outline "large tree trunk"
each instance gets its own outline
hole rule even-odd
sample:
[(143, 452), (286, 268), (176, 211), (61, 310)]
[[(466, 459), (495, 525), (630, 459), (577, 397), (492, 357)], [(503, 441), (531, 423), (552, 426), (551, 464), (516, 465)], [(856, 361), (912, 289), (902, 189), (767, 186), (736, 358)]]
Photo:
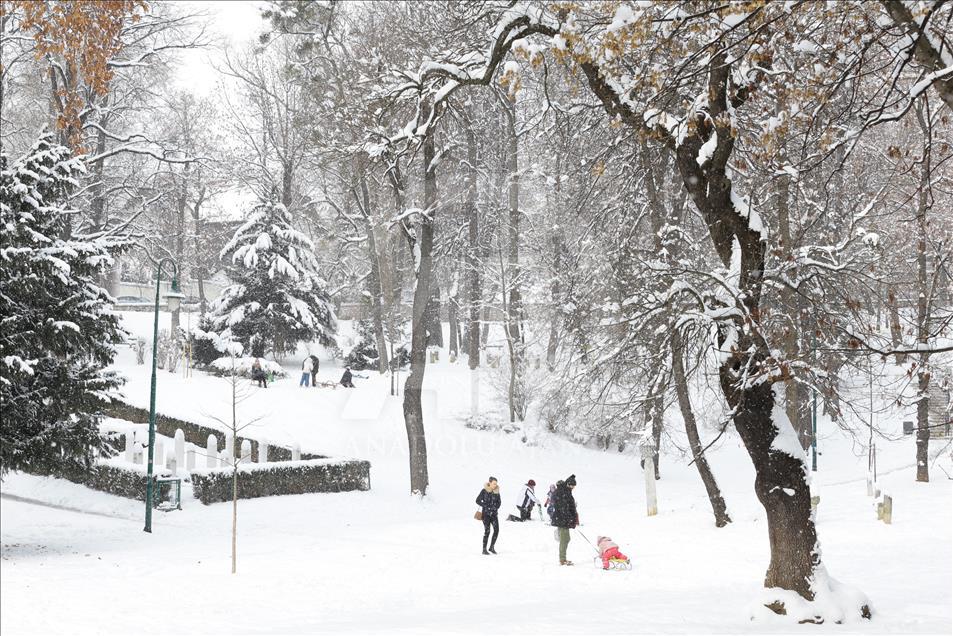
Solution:
[(467, 333), (468, 337), (467, 348), (469, 369), (474, 370), (480, 366), (480, 344), (481, 340), (480, 319), (482, 300), (482, 289), (480, 272), (479, 217), (477, 206), (477, 151), (475, 135), (472, 126), (468, 125), (467, 130), (466, 210), (468, 223), (468, 247), (466, 260), (468, 283), (468, 323)]
[(451, 276), (452, 280), (448, 293), (448, 312), (449, 334), (449, 355), (455, 359), (459, 353), (460, 333), (459, 317), (458, 282), (457, 272), (455, 269)]
[[(191, 209), (194, 227), (195, 275), (198, 291), (200, 306), (200, 316), (204, 316), (207, 310), (207, 300), (204, 285), (204, 281), (208, 274), (207, 270), (203, 243), (207, 238), (205, 234), (205, 222), (201, 215), (201, 209), (204, 202), (206, 190), (205, 186), (200, 186), (196, 201)], [(201, 182), (201, 172), (198, 180)]]
[[(649, 204), (649, 218), (653, 236), (653, 243), (656, 254), (667, 254), (670, 260), (677, 256), (664, 244), (662, 234), (667, 211), (663, 200), (660, 169), (661, 161), (657, 162), (652, 160), (651, 152), (647, 142), (643, 142), (640, 153), (642, 162), (646, 194)], [(662, 361), (665, 356), (660, 354), (652, 368), (653, 374), (648, 396), (648, 411), (651, 421), (654, 448), (653, 455), (656, 479), (660, 479), (660, 448), (662, 431), (664, 426), (664, 399), (667, 387), (667, 378), (662, 369)], [(665, 275), (656, 282), (658, 291), (662, 292), (671, 285), (671, 276)], [(664, 150), (660, 160), (665, 161)], [(624, 296), (629, 295), (628, 290)]]
[(281, 201), (287, 210), (291, 210), (293, 198), (293, 189), (294, 167), (292, 163), (288, 161), (282, 161), (282, 180)]
[(820, 566), (820, 556), (810, 500), (810, 492), (805, 479), (806, 469), (804, 460), (772, 446), (779, 436), (783, 439), (793, 436), (793, 428), (786, 420), (778, 422), (773, 419), (772, 412), (784, 417), (783, 411), (773, 409), (777, 398), (771, 385), (764, 383), (745, 390), (736, 389), (737, 376), (730, 365), (721, 369), (721, 382), (730, 407), (737, 410), (733, 420), (756, 470), (755, 491), (767, 514), (771, 559), (764, 582), (765, 587), (776, 587), (793, 591), (810, 601), (815, 596), (811, 586), (816, 566)]
[[(188, 269), (185, 262), (186, 215), (188, 187), (191, 170), (191, 164), (185, 164), (179, 183), (175, 217), (176, 229), (174, 257), (179, 285), (183, 288), (187, 282)], [(171, 338), (175, 341), (178, 337), (178, 331), (180, 323), (180, 307), (171, 313)]]
[[(892, 284), (887, 284), (887, 296), (888, 318), (890, 326), (890, 330), (892, 347), (896, 350), (900, 348), (902, 337), (902, 328), (900, 320), (898, 305), (898, 300), (896, 294), (896, 286)], [(906, 354), (898, 352), (895, 357), (896, 364), (901, 365), (905, 363), (906, 359)]]
[(511, 421), (524, 419), (526, 402), (524, 382), (524, 361), (525, 355), (521, 321), (523, 311), (522, 306), (519, 255), (520, 231), (518, 142), (516, 127), (516, 114), (515, 96), (507, 95), (503, 100), (506, 119), (506, 152), (508, 213), (508, 235), (509, 239), (507, 269), (509, 299), (507, 303), (506, 320), (507, 337), (510, 350), (510, 413)]
[(680, 336), (677, 332), (672, 335), (672, 349), (673, 377), (678, 401), (693, 457), (693, 461), (705, 486), (714, 514), (716, 527), (722, 527), (731, 522), (725, 502), (704, 454), (691, 404), (683, 361), (684, 347)]
[(365, 161), (358, 161), (356, 167), (359, 174), (358, 179), (361, 196), (361, 210), (364, 220), (365, 232), (367, 236), (368, 258), (371, 267), (367, 282), (371, 308), (371, 316), (378, 352), (379, 370), (381, 374), (386, 373), (388, 368), (388, 358), (383, 319), (383, 299), (384, 295), (382, 274), (380, 264), (380, 256), (377, 246), (376, 229), (373, 222), (366, 176), (367, 165)]
[[(929, 208), (929, 195), (932, 156), (929, 148), (930, 136), (930, 128), (924, 117), (922, 102), (918, 102), (915, 112), (920, 126), (925, 138), (923, 161), (921, 165), (921, 178), (918, 191), (917, 226), (917, 287), (918, 291), (917, 312), (917, 341), (925, 350), (929, 343), (931, 282), (927, 266), (927, 212)], [(917, 465), (916, 480), (922, 482), (929, 482), (929, 447), (930, 433), (929, 410), (929, 393), (931, 373), (929, 367), (930, 353), (925, 351), (919, 355), (918, 376), (917, 415), (916, 454)]]
[(562, 152), (557, 152), (555, 158), (554, 208), (556, 217), (552, 230), (551, 240), (552, 256), (552, 268), (550, 285), (551, 307), (550, 333), (548, 338), (546, 359), (547, 369), (551, 372), (555, 370), (556, 356), (558, 348), (560, 327), (562, 318), (561, 281), (563, 264), (562, 259), (564, 236), (560, 215), (562, 202), (561, 191), (561, 164)]
[(410, 373), (405, 383), (403, 407), (409, 447), (411, 493), (425, 495), (429, 482), (427, 462), (427, 452), (421, 398), (426, 362), (427, 332), (426, 316), (430, 298), (433, 260), (434, 222), (437, 210), (437, 185), (434, 161), (435, 154), (432, 130), (425, 137), (423, 143), (424, 185), (424, 202), (425, 212), (421, 218), (411, 251), (416, 257), (416, 278), (413, 304), (411, 350), (410, 355)]
[[(775, 408), (776, 395), (768, 377), (778, 371), (767, 364), (772, 353), (756, 325), (761, 319), (763, 278), (766, 244), (752, 210), (745, 209), (733, 192), (726, 170), (734, 148), (735, 133), (728, 115), (731, 66), (722, 52), (711, 59), (708, 82), (709, 112), (695, 115), (693, 133), (679, 142), (670, 140), (676, 151), (676, 164), (685, 187), (705, 221), (715, 250), (724, 267), (730, 270), (737, 249), (740, 263), (736, 284), (747, 319), (722, 324), (719, 333), (722, 346), (730, 330), (738, 343), (719, 369), (722, 391), (733, 414), (732, 418), (755, 468), (755, 491), (765, 510), (768, 522), (771, 559), (765, 578), (765, 586), (790, 590), (809, 600), (814, 598), (815, 571), (822, 564), (811, 507), (805, 458), (792, 427), (783, 411)], [(701, 166), (697, 160), (701, 147), (716, 133), (715, 150)], [(785, 612), (782, 602), (768, 604), (774, 611)], [(870, 616), (869, 608), (865, 605), (858, 608), (863, 616)]]

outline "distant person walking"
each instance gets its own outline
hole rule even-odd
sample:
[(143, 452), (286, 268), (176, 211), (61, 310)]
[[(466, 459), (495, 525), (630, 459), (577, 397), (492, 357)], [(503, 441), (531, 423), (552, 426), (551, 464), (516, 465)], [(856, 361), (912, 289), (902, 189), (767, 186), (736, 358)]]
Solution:
[(352, 374), (350, 368), (346, 367), (341, 379), (340, 382), (341, 385), (348, 388), (355, 388), (352, 379)]
[(312, 360), (311, 381), (311, 386), (316, 388), (316, 380), (320, 365), (318, 356), (312, 354), (308, 357)]
[[(481, 508), (484, 531), (482, 543), (482, 554), (496, 554), (495, 546), (499, 533), (498, 511), (501, 505), (501, 499), (497, 479), (491, 476), (476, 498), (476, 502)], [(488, 550), (487, 545), (491, 527), (494, 531)]]
[(563, 481), (557, 482), (556, 489), (553, 494), (554, 512), (552, 518), (552, 525), (557, 526), (559, 542), (559, 557), (560, 565), (574, 565), (565, 557), (570, 539), (570, 530), (578, 525), (578, 515), (575, 501), (572, 492), (576, 485), (576, 478), (574, 474)]
[(259, 387), (267, 388), (267, 377), (264, 372), (259, 358), (256, 357), (251, 366), (251, 376), (253, 381), (257, 383)]
[(299, 387), (308, 387), (312, 377), (313, 363), (311, 357), (306, 357), (302, 363), (302, 374), (299, 383)]

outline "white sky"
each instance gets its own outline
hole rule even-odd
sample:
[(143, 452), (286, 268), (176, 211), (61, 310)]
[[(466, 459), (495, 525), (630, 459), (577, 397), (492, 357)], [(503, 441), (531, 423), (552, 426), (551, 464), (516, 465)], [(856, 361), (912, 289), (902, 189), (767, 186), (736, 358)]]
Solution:
[[(225, 48), (237, 50), (256, 39), (265, 26), (258, 9), (261, 3), (255, 0), (178, 0), (177, 4), (184, 5), (183, 9), (189, 13), (202, 12), (207, 16), (206, 38), (211, 41), (211, 45), (203, 49), (182, 51), (179, 56), (180, 64), (175, 83), (177, 88), (194, 94), (199, 97), (215, 97), (216, 93), (224, 89), (221, 75), (216, 71), (215, 66), (223, 66)], [(212, 196), (206, 205), (207, 212), (214, 217), (239, 219), (254, 205), (256, 198), (252, 192), (239, 186)]]
[(204, 49), (183, 51), (179, 56), (182, 64), (178, 74), (177, 87), (192, 92), (198, 96), (207, 96), (217, 88), (220, 77), (213, 66), (221, 64), (224, 59), (222, 46), (237, 49), (249, 42), (255, 40), (265, 25), (257, 8), (262, 4), (255, 0), (180, 0), (177, 4), (184, 5), (185, 10), (191, 12), (202, 12), (208, 16), (208, 25), (207, 36), (214, 44)]

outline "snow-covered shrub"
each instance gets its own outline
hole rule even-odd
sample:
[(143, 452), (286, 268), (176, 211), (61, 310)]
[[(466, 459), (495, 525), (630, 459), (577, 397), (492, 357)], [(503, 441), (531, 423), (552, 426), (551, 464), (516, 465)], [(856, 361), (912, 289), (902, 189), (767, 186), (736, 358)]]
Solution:
[(520, 425), (517, 423), (511, 423), (506, 415), (498, 411), (490, 411), (467, 417), (464, 423), (467, 428), (484, 431), (501, 431), (507, 433), (514, 433), (520, 431)]
[(212, 332), (212, 327), (211, 320), (207, 317), (203, 316), (200, 320), (197, 327), (193, 327), (190, 334), (191, 338), (191, 354), (193, 365), (200, 368), (208, 367), (212, 362), (221, 357), (222, 352), (218, 347), (218, 336)]
[(0, 433), (0, 471), (36, 469), (87, 469), (98, 451), (106, 451), (98, 431), (99, 412), (122, 381), (120, 375), (106, 370), (114, 358), (115, 346), (126, 340), (117, 315), (111, 309), (112, 300), (97, 281), (113, 263), (112, 255), (128, 245), (127, 241), (107, 235), (87, 239), (70, 231), (71, 219), (80, 218), (80, 210), (70, 209), (69, 193), (77, 187), (85, 169), (81, 160), (73, 157), (70, 150), (55, 143), (53, 133), (44, 133), (25, 156), (8, 166), (6, 156), (0, 151), (0, 313), (3, 321), (0, 331), (0, 401), (3, 411)]
[[(232, 371), (232, 365), (233, 357), (225, 356), (216, 359), (209, 365), (210, 371), (218, 375), (229, 376)], [(242, 377), (251, 378), (251, 368), (255, 358), (251, 357), (234, 357), (235, 374)], [(279, 364), (274, 361), (258, 358), (262, 369), (267, 375), (277, 377), (284, 377), (288, 374)]]
[[(238, 497), (243, 499), (277, 495), (328, 492), (366, 491), (370, 489), (370, 463), (362, 460), (338, 460), (325, 458), (299, 461), (238, 464)], [(204, 504), (232, 501), (232, 467), (211, 469), (198, 469), (191, 473), (194, 495)]]
[[(379, 354), (377, 346), (377, 341), (372, 322), (368, 320), (362, 320), (357, 323), (358, 338), (344, 357), (344, 363), (353, 370), (378, 369)], [(392, 368), (396, 363), (401, 368), (409, 364), (410, 360), (409, 352), (402, 346), (394, 350), (394, 359), (389, 361)]]
[(228, 264), (228, 276), (235, 283), (226, 288), (210, 307), (210, 317), (214, 331), (224, 338), (241, 343), (250, 355), (261, 357), (269, 350), (279, 357), (295, 350), (299, 342), (316, 340), (328, 347), (335, 341), (336, 321), (323, 278), (318, 274), (318, 265), (312, 241), (294, 228), (288, 211), (280, 202), (266, 201), (257, 205), (221, 252), (221, 256)]
[(373, 327), (371, 320), (361, 320), (356, 325), (358, 337), (355, 343), (345, 355), (344, 363), (353, 370), (376, 369), (380, 355), (378, 349)]

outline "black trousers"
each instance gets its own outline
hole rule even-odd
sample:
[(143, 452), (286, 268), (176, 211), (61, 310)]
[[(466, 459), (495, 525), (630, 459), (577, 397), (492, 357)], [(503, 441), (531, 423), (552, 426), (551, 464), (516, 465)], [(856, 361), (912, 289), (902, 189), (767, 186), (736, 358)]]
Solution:
[(499, 532), (499, 527), (498, 516), (496, 513), (490, 514), (484, 513), (483, 518), (484, 529), (483, 542), (482, 544), (485, 551), (487, 548), (487, 541), (489, 537), (491, 526), (493, 530), (492, 541), (491, 539), (489, 548), (494, 548)]

